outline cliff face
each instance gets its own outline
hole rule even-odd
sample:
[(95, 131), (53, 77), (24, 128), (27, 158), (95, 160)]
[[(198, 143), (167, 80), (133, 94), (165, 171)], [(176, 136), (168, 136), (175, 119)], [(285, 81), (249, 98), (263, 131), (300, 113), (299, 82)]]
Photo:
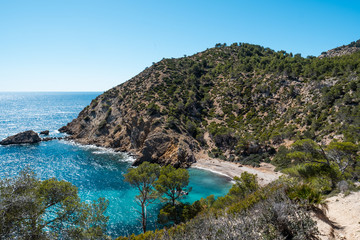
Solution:
[(72, 122), (59, 130), (70, 134), (73, 140), (86, 144), (94, 144), (136, 154), (138, 158), (135, 164), (147, 161), (186, 167), (195, 161), (195, 155), (205, 149), (210, 156), (246, 163), (255, 163), (268, 160), (278, 146), (303, 138), (310, 138), (319, 141), (329, 141), (333, 139), (352, 139), (358, 142), (360, 125), (359, 112), (360, 87), (359, 83), (360, 63), (359, 52), (335, 58), (305, 58), (282, 51), (278, 52), (259, 46), (247, 44), (234, 44), (230, 46), (220, 45), (192, 56), (176, 59), (164, 59), (150, 67), (125, 83), (115, 87), (94, 99)]

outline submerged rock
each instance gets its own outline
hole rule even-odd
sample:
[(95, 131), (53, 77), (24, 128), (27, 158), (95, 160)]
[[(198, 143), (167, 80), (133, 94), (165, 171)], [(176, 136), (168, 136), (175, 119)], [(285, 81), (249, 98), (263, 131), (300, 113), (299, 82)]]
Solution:
[(44, 137), (46, 138), (42, 138), (41, 141), (45, 141), (60, 140), (64, 138), (62, 137)]
[(31, 130), (23, 132), (22, 132), (12, 136), (10, 136), (5, 139), (1, 141), (0, 140), (0, 145), (20, 144), (31, 143), (37, 143), (41, 141), (41, 139), (37, 133)]

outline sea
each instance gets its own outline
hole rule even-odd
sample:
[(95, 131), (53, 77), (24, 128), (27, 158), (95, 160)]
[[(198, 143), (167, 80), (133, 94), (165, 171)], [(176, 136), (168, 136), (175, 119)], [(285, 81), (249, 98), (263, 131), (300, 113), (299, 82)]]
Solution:
[[(112, 237), (127, 236), (133, 233), (138, 234), (142, 231), (139, 214), (135, 211), (140, 209), (134, 200), (138, 192), (125, 182), (123, 176), (131, 166), (134, 159), (126, 153), (115, 152), (111, 150), (90, 145), (81, 145), (71, 141), (61, 140), (54, 140), (35, 144), (0, 146), (0, 178), (14, 177), (23, 169), (28, 167), (34, 171), (40, 179), (55, 178), (68, 181), (75, 185), (78, 189), (81, 200), (87, 202), (103, 197), (109, 200), (109, 205), (106, 213), (109, 218), (107, 233)], [(60, 137), (65, 136), (57, 130), (77, 117), (80, 111), (102, 92), (0, 92), (0, 140), (23, 131), (32, 130), (39, 132), (45, 130), (50, 130), (49, 137)], [(231, 187), (232, 183), (225, 176), (201, 169), (189, 168), (191, 192), (181, 201), (190, 203), (210, 195), (217, 197), (225, 195)], [(149, 207), (148, 230), (155, 230), (158, 226), (156, 219), (162, 203), (156, 203)]]

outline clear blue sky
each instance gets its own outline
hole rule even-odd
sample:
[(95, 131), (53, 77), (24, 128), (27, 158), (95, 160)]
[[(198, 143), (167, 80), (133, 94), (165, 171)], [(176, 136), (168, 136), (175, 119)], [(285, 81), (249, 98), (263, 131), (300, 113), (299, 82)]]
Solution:
[(340, 1), (300, 0), (273, 1), (241, 0), (234, 1), (170, 0), (159, 1), (155, 0), (45, 0), (0, 0), (0, 91), (104, 91), (129, 79), (139, 73), (146, 67), (164, 58), (177, 57), (193, 54), (211, 47), (218, 43), (246, 42), (263, 45), (272, 49), (317, 56), (323, 51), (360, 39), (360, 1), (344, 0)]

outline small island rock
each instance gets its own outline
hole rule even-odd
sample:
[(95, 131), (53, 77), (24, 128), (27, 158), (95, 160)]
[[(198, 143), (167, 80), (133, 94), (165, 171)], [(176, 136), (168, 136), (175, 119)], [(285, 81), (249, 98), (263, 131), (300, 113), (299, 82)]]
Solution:
[(0, 140), (0, 145), (20, 144), (31, 143), (37, 143), (41, 141), (41, 139), (37, 133), (31, 130), (23, 132), (22, 132), (12, 136), (10, 136), (5, 139), (1, 141)]

